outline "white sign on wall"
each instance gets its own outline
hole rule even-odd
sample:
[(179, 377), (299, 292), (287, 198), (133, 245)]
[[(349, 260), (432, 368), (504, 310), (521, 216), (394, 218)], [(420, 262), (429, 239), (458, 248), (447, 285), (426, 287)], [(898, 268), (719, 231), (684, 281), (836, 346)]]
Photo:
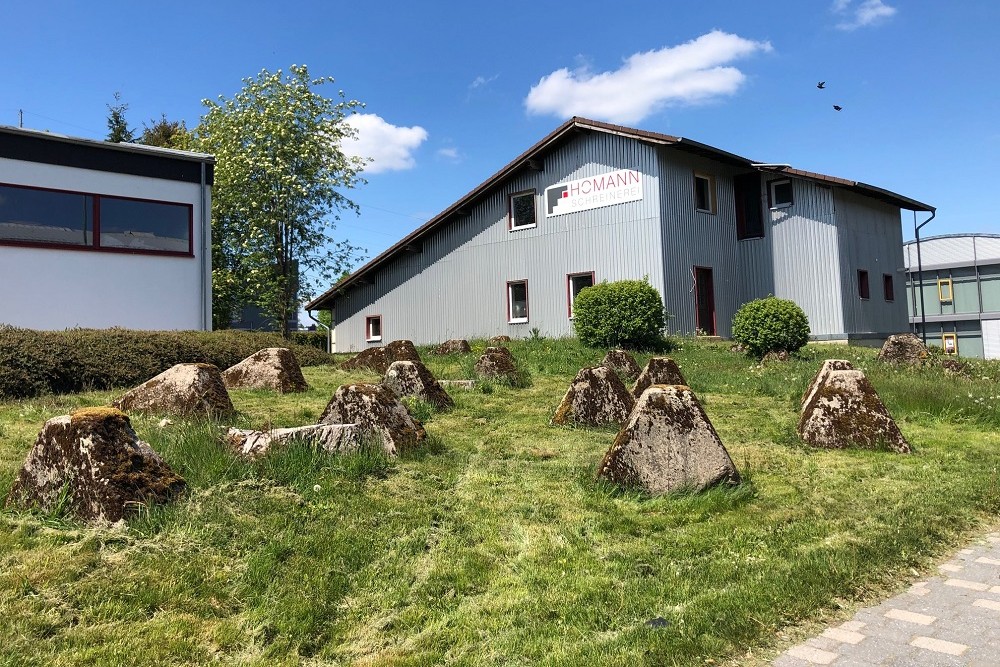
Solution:
[(636, 170), (620, 170), (591, 177), (570, 181), (548, 187), (545, 191), (546, 217), (550, 217), (639, 200), (643, 199), (642, 174)]

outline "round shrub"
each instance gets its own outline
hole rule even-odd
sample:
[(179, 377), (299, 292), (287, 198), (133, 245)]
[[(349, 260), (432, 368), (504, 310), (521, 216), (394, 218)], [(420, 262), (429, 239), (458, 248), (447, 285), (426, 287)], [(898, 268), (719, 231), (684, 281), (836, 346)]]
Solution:
[(790, 353), (797, 351), (807, 343), (810, 330), (807, 317), (801, 308), (791, 300), (782, 299), (771, 296), (746, 303), (736, 313), (732, 322), (732, 339), (744, 346), (749, 354), (760, 358), (769, 352), (786, 351)]
[(651, 349), (660, 346), (666, 316), (661, 297), (658, 291), (646, 281), (631, 280), (604, 282), (581, 290), (573, 303), (574, 329), (581, 342), (590, 347), (608, 348), (619, 347), (638, 349)]

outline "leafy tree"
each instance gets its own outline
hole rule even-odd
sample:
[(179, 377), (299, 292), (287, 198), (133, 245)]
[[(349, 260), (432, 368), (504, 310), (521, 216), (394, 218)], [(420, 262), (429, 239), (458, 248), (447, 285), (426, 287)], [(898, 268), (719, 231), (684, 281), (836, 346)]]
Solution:
[(137, 142), (145, 145), (182, 150), (191, 150), (194, 138), (192, 133), (188, 129), (183, 121), (169, 121), (163, 113), (160, 120), (151, 120), (149, 125), (144, 123), (143, 131)]
[(333, 82), (332, 77), (310, 78), (306, 66), (291, 66), (289, 73), (261, 71), (256, 77), (244, 79), (244, 88), (231, 99), (202, 102), (208, 109), (196, 131), (197, 149), (214, 154), (217, 160), (213, 193), (213, 309), (216, 328), (227, 327), (236, 308), (245, 303), (254, 303), (289, 336), (288, 320), (294, 320), (303, 296), (351, 266), (361, 255), (360, 249), (329, 235), (342, 210), (359, 210), (341, 191), (359, 184), (363, 160), (343, 155), (340, 141), (354, 132), (344, 121), (348, 113), (362, 106), (357, 100), (346, 100), (341, 90), (335, 100), (324, 96), (316, 89)]
[(662, 334), (665, 327), (666, 315), (661, 297), (657, 289), (644, 280), (624, 280), (613, 282), (604, 282), (581, 290), (573, 303), (574, 327), (579, 340), (587, 346), (609, 348), (621, 346), (636, 349), (656, 349), (663, 344)]
[(128, 108), (128, 104), (121, 102), (121, 93), (116, 91), (114, 94), (115, 105), (108, 104), (107, 106), (109, 113), (107, 120), (108, 132), (107, 141), (116, 143), (123, 142), (130, 143), (134, 141), (134, 131), (128, 127), (127, 121), (125, 117), (125, 113)]
[(755, 300), (742, 305), (732, 319), (732, 339), (745, 347), (750, 355), (761, 358), (769, 352), (785, 351), (792, 353), (804, 346), (808, 341), (810, 329), (807, 317), (802, 309), (793, 301), (771, 296)]

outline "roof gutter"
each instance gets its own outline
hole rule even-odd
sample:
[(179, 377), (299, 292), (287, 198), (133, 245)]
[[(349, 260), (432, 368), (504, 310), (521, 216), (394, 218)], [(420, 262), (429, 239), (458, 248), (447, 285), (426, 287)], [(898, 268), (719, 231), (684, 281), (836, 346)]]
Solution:
[[(914, 211), (915, 234), (918, 264), (918, 274), (921, 284), (920, 294), (921, 314), (921, 328), (922, 340), (925, 346), (927, 345), (926, 316), (925, 303), (923, 286), (922, 265), (920, 247), (920, 229), (934, 219), (936, 215), (936, 209), (931, 208), (931, 217), (918, 225), (916, 223), (916, 212)], [(913, 283), (911, 274), (911, 289)]]

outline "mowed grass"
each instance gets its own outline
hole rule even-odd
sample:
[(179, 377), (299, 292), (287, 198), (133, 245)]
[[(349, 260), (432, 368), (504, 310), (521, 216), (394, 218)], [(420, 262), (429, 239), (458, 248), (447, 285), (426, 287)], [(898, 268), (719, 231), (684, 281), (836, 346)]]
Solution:
[[(675, 357), (745, 478), (738, 488), (652, 498), (594, 481), (594, 469), (615, 436), (613, 431), (551, 427), (547, 422), (575, 372), (603, 356), (572, 341), (537, 340), (510, 344), (526, 375), (523, 389), (491, 384), (478, 391), (453, 390), (454, 409), (427, 414), (427, 446), (394, 460), (374, 451), (339, 458), (296, 446), (252, 464), (236, 459), (218, 445), (218, 424), (181, 421), (160, 429), (157, 417), (135, 417), (134, 426), (189, 482), (188, 494), (172, 505), (152, 508), (117, 530), (88, 528), (63, 517), (4, 510), (0, 518), (0, 665), (126, 665), (218, 663), (228, 665), (657, 665), (748, 664), (772, 652), (792, 625), (839, 618), (862, 602), (898, 589), (942, 554), (992, 523), (1000, 509), (1000, 367), (987, 361), (971, 365), (971, 377), (946, 376), (940, 369), (900, 370), (878, 364), (869, 350), (815, 346), (800, 359), (761, 367), (721, 345), (686, 341)], [(915, 455), (813, 450), (800, 445), (794, 431), (801, 394), (824, 358), (847, 358), (866, 370), (916, 451)], [(296, 396), (234, 390), (238, 426), (258, 428), (314, 423), (337, 386), (348, 381), (377, 381), (375, 374), (305, 367), (312, 390)], [(0, 494), (6, 492), (44, 420), (80, 406), (106, 403), (116, 394), (104, 392), (0, 404)], [(435, 357), (423, 351), (426, 363), (440, 379), (466, 377), (471, 356)]]

